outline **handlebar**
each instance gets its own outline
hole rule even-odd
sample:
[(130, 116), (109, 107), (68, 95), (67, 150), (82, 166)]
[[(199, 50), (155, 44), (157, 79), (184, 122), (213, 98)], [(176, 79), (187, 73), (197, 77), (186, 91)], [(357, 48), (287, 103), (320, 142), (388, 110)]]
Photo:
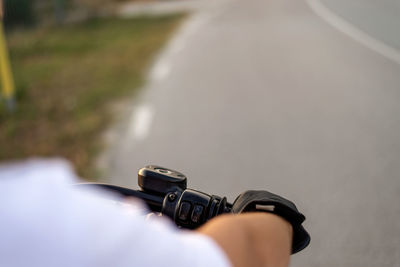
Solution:
[(138, 183), (141, 190), (136, 190), (114, 185), (98, 183), (86, 183), (81, 185), (97, 186), (127, 197), (134, 197), (142, 199), (148, 205), (149, 209), (155, 212), (159, 212), (169, 217), (180, 227), (188, 229), (194, 229), (200, 226), (215, 216), (225, 213), (230, 213), (232, 208), (232, 204), (227, 202), (227, 198), (214, 195), (210, 195), (196, 190), (186, 188), (187, 180), (186, 176), (179, 172), (169, 169), (153, 165), (149, 165), (139, 170), (138, 175)]
[(153, 165), (149, 165), (139, 170), (138, 175), (138, 184), (141, 190), (136, 190), (114, 185), (97, 183), (86, 183), (81, 185), (98, 186), (126, 197), (134, 197), (142, 199), (148, 206), (151, 211), (160, 213), (171, 218), (178, 227), (189, 229), (195, 229), (214, 217), (226, 213), (240, 213), (248, 211), (254, 211), (271, 212), (277, 214), (285, 219), (292, 224), (294, 230), (292, 246), (292, 253), (295, 253), (305, 248), (310, 242), (310, 236), (301, 224), (305, 220), (305, 216), (299, 212), (294, 204), (290, 201), (279, 196), (266, 191), (260, 191), (248, 190), (241, 194), (235, 201), (235, 206), (227, 201), (227, 198), (214, 195), (210, 195), (199, 191), (187, 188), (187, 177), (181, 173), (173, 170)]

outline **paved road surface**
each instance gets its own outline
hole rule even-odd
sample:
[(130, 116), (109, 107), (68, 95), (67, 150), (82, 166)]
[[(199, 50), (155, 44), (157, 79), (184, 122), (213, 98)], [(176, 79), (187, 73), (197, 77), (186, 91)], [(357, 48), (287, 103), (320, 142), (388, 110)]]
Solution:
[[(142, 166), (153, 163), (181, 170), (190, 177), (189, 186), (216, 194), (227, 194), (231, 199), (245, 189), (262, 188), (281, 194), (295, 201), (308, 218), (306, 225), (312, 236), (311, 247), (293, 258), (292, 266), (352, 266), (400, 266), (400, 64), (367, 47), (333, 26), (312, 10), (308, 4), (315, 1), (276, 0), (226, 1), (219, 0), (193, 16), (162, 55), (151, 73), (151, 81), (139, 101), (135, 102), (115, 128), (113, 145), (104, 160), (114, 183), (131, 186), (136, 185), (136, 170)], [(374, 35), (375, 29), (370, 29), (371, 17), (366, 24), (356, 8), (346, 9), (349, 1), (335, 2), (324, 0), (335, 14), (339, 14), (388, 47), (396, 48), (398, 39), (390, 29), (383, 34), (388, 38)], [(377, 21), (381, 19), (377, 11)]]

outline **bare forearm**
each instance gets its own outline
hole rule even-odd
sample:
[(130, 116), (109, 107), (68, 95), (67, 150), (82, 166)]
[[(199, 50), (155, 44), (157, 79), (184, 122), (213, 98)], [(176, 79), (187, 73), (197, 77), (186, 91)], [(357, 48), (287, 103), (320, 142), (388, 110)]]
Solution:
[(288, 266), (291, 249), (292, 235), (292, 228), (290, 224), (281, 218), (275, 215), (266, 213), (248, 213), (239, 215), (231, 215), (219, 216), (202, 227), (198, 231), (209, 236), (215, 240), (225, 252), (234, 267), (260, 266), (267, 267), (269, 266), (280, 267)]

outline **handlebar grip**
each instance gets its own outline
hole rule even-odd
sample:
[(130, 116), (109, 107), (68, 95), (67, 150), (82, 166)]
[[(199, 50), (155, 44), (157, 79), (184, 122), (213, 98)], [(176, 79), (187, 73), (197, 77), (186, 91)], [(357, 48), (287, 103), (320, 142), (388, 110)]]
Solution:
[(194, 229), (200, 226), (212, 218), (220, 214), (230, 212), (230, 204), (227, 202), (225, 197), (222, 198), (217, 196), (207, 194), (196, 190), (187, 189), (182, 192), (177, 191), (168, 193), (164, 200), (161, 212), (172, 219), (178, 226), (188, 229)]

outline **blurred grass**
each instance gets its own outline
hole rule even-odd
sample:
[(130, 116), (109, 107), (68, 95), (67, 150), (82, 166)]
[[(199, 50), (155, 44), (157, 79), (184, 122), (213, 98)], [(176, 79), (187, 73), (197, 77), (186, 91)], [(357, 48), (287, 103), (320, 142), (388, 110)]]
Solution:
[(111, 120), (110, 104), (124, 97), (131, 97), (145, 81), (145, 74), (155, 54), (159, 50), (182, 19), (182, 15), (155, 17), (143, 17), (132, 19), (96, 19), (84, 23), (51, 28), (12, 32), (8, 37), (12, 64), (16, 81), (18, 110), (14, 113), (7, 113), (4, 103), (0, 103), (0, 160), (22, 159), (31, 156), (64, 156), (73, 162), (82, 177), (95, 178), (96, 172), (93, 162), (94, 158), (101, 148), (101, 134)]

